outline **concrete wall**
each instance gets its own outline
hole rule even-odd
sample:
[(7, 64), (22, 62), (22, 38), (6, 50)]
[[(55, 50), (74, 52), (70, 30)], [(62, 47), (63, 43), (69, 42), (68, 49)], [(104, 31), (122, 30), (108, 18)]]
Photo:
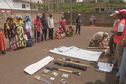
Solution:
[[(18, 16), (22, 15), (23, 17), (23, 18), (27, 15), (29, 15), (31, 19), (33, 25), (34, 23), (33, 24), (34, 20), (38, 14), (41, 18), (42, 17), (42, 13), (44, 12), (32, 11), (13, 11), (14, 13), (14, 17), (15, 19), (17, 15)], [(1, 24), (3, 28), (4, 26), (4, 24), (7, 17), (11, 17), (11, 13), (7, 12), (9, 13), (6, 13), (0, 12), (0, 26)], [(63, 13), (52, 13), (54, 19), (54, 23), (57, 24), (59, 24), (59, 22), (61, 18), (63, 15)], [(49, 15), (49, 13), (47, 12), (45, 12), (47, 18)]]
[[(113, 17), (110, 17), (110, 14), (112, 13), (81, 13), (81, 18), (83, 25), (90, 25), (90, 18), (93, 14), (96, 18), (96, 26), (112, 26), (113, 24)], [(67, 24), (70, 24), (70, 14), (69, 13), (65, 13), (64, 16), (66, 20)], [(73, 24), (74, 22), (74, 21), (77, 17), (78, 13), (73, 13), (72, 16)]]

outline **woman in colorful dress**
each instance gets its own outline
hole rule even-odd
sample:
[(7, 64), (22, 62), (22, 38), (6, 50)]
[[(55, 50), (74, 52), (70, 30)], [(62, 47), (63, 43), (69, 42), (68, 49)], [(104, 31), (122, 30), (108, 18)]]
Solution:
[(21, 18), (22, 17), (17, 17), (16, 28), (17, 26), (17, 34), (18, 40), (17, 38), (18, 42), (18, 47), (21, 47), (19, 48), (24, 47), (26, 46), (26, 41), (24, 37), (24, 33), (23, 26), (24, 24)]
[(71, 25), (67, 28), (67, 32), (66, 33), (68, 37), (70, 37), (74, 36), (74, 32), (73, 34), (74, 31)]
[(17, 42), (16, 29), (16, 24), (13, 18), (8, 17), (5, 24), (4, 23), (4, 27), (5, 37), (9, 39), (9, 42), (10, 52), (12, 52), (17, 49), (18, 45), (17, 47)]
[(5, 54), (6, 47), (4, 38), (4, 34), (1, 28), (1, 24), (0, 27), (0, 48), (1, 54)]
[(63, 37), (61, 35), (63, 31), (61, 27), (61, 26), (57, 29), (56, 34), (56, 39), (61, 39)]
[(25, 23), (24, 26), (25, 30), (30, 32), (31, 39), (32, 37), (33, 39), (32, 30), (32, 26), (30, 17), (27, 15), (26, 17), (25, 15), (24, 22)]
[(12, 17), (10, 27), (11, 31), (11, 35), (10, 44), (10, 48), (12, 52), (16, 50), (18, 47), (17, 32), (16, 29), (16, 23), (14, 19)]

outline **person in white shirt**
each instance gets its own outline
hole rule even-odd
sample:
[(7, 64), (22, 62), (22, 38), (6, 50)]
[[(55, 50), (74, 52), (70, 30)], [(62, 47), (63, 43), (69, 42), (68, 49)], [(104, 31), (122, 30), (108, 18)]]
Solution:
[(53, 17), (51, 13), (50, 13), (48, 18), (48, 22), (49, 32), (49, 39), (52, 40), (53, 40), (53, 35), (54, 23)]

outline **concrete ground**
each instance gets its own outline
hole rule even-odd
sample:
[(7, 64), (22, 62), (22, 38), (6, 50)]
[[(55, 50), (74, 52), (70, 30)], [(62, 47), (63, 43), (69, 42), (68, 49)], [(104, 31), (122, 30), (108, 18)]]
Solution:
[[(21, 49), (14, 52), (9, 52), (8, 41), (9, 40), (5, 40), (6, 42), (6, 44), (7, 50), (5, 55), (0, 56), (0, 78), (0, 84), (47, 84), (35, 79), (34, 78), (35, 75), (40, 75), (38, 76), (46, 75), (45, 79), (49, 81), (53, 84), (61, 84), (60, 81), (62, 78), (62, 74), (66, 74), (65, 72), (55, 71), (59, 73), (57, 77), (55, 77), (52, 74), (54, 71), (51, 71), (47, 74), (43, 74), (42, 71), (43, 69), (44, 71), (45, 67), (41, 69), (37, 72), (35, 74), (31, 75), (26, 74), (23, 70), (28, 66), (32, 64), (33, 63), (37, 62), (47, 56), (51, 56), (54, 57), (55, 60), (52, 62), (48, 63), (57, 67), (58, 68), (81, 72), (82, 74), (79, 76), (72, 74), (67, 73), (69, 76), (66, 80), (67, 81), (66, 84), (118, 84), (118, 81), (117, 81), (112, 77), (118, 72), (114, 71), (110, 74), (111, 73), (106, 73), (98, 72), (95, 70), (97, 65), (97, 62), (90, 62), (83, 60), (67, 57), (65, 58), (71, 58), (69, 59), (79, 61), (83, 64), (85, 64), (89, 65), (89, 68), (85, 71), (75, 69), (66, 67), (59, 67), (56, 65), (54, 65), (54, 63), (57, 59), (61, 59), (65, 57), (66, 56), (62, 56), (50, 53), (49, 52), (50, 49), (56, 48), (60, 46), (76, 46), (83, 49), (95, 51), (103, 51), (103, 49), (87, 49), (89, 43), (92, 37), (96, 32), (101, 31), (108, 32), (111, 37), (111, 32), (109, 31), (113, 28), (96, 27), (92, 26), (83, 26), (81, 29), (81, 35), (76, 35), (72, 37), (67, 37), (63, 39), (59, 40), (56, 39), (51, 41), (41, 42), (36, 45), (33, 46), (33, 47)], [(98, 62), (99, 61), (109, 62), (113, 60), (112, 58), (108, 56), (104, 56), (104, 54), (99, 58)], [(54, 81), (50, 80), (50, 77), (54, 77), (56, 79)], [(74, 28), (75, 30), (75, 27)]]

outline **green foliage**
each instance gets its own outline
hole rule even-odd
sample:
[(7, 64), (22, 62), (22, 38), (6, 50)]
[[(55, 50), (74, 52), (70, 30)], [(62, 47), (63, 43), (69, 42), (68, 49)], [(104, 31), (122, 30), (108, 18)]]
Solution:
[(118, 4), (122, 4), (126, 3), (122, 0), (110, 0), (109, 3), (111, 4), (115, 3)]
[(116, 4), (116, 2), (112, 4), (110, 3), (106, 3), (105, 2), (104, 7), (116, 7), (125, 6), (125, 4), (121, 4), (121, 3)]
[[(72, 3), (72, 12), (76, 13), (77, 12), (95, 12), (94, 8), (96, 5), (95, 4), (87, 3)], [(65, 13), (67, 13), (69, 11), (70, 13), (70, 3), (63, 3), (65, 4), (61, 4), (61, 9), (62, 7), (61, 11)], [(92, 8), (93, 8), (93, 9), (92, 10)]]
[(30, 7), (33, 9), (34, 9), (37, 7), (35, 6)]
[(90, 3), (95, 3), (95, 0), (91, 0)]
[(112, 7), (115, 6), (113, 7), (117, 6), (115, 7), (120, 6), (125, 6), (126, 2), (125, 2), (122, 0), (110, 0), (109, 3), (104, 4), (105, 7), (110, 7), (110, 6)]

